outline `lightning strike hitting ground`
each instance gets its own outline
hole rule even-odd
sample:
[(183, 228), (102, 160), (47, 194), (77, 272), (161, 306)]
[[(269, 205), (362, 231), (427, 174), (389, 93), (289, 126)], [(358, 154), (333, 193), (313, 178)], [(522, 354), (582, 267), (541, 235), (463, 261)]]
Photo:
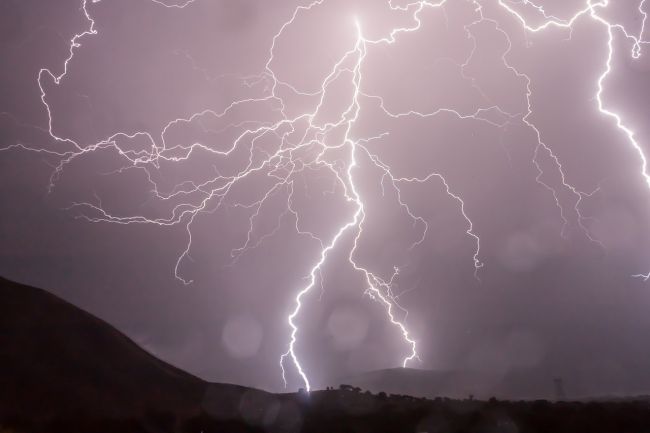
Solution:
[[(179, 268), (192, 249), (193, 222), (201, 215), (226, 207), (250, 211), (246, 240), (231, 250), (232, 266), (244, 255), (278, 232), (286, 220), (292, 220), (296, 233), (314, 242), (321, 251), (307, 275), (306, 284), (296, 291), (291, 312), (286, 318), (290, 331), (288, 346), (279, 361), (284, 383), (288, 386), (287, 367), (292, 365), (307, 390), (312, 388), (306, 368), (301, 364), (297, 350), (300, 316), (308, 295), (320, 282), (322, 291), (323, 267), (331, 254), (349, 245), (345, 253), (350, 267), (362, 277), (366, 294), (384, 308), (387, 319), (402, 335), (407, 352), (402, 361), (404, 367), (418, 358), (416, 341), (407, 328), (407, 311), (399, 303), (393, 289), (400, 270), (395, 266), (390, 274), (368, 268), (359, 258), (359, 243), (363, 238), (368, 208), (358, 183), (360, 164), (370, 164), (381, 173), (380, 187), (383, 194), (389, 189), (396, 197), (396, 204), (421, 232), (409, 248), (413, 249), (425, 242), (430, 222), (412, 210), (402, 191), (404, 185), (440, 182), (449, 198), (458, 204), (459, 214), (466, 225), (466, 233), (476, 245), (471, 261), (477, 281), (481, 267), (481, 242), (463, 199), (441, 173), (433, 171), (424, 176), (397, 173), (372, 150), (374, 140), (391, 138), (388, 132), (372, 137), (355, 136), (353, 128), (364, 108), (374, 104), (390, 119), (411, 118), (428, 119), (444, 114), (464, 121), (481, 122), (499, 130), (514, 124), (523, 125), (537, 137), (532, 160), (538, 183), (552, 195), (563, 223), (561, 235), (565, 237), (567, 228), (573, 221), (589, 240), (601, 244), (589, 231), (580, 209), (581, 202), (598, 191), (580, 191), (569, 182), (562, 163), (532, 119), (534, 110), (531, 100), (535, 88), (531, 78), (507, 61), (513, 45), (502, 19), (514, 19), (525, 33), (539, 33), (551, 28), (565, 29), (570, 36), (576, 22), (588, 18), (600, 24), (607, 35), (607, 44), (603, 52), (603, 70), (594, 86), (598, 110), (618, 129), (638, 154), (640, 165), (639, 173), (650, 188), (647, 158), (634, 133), (619, 114), (608, 108), (603, 97), (607, 80), (613, 68), (615, 37), (620, 35), (631, 43), (631, 57), (639, 58), (647, 42), (644, 38), (647, 15), (644, 0), (636, 8), (643, 22), (637, 35), (629, 31), (622, 25), (611, 23), (602, 14), (608, 7), (608, 0), (588, 1), (569, 18), (560, 18), (547, 14), (543, 6), (529, 1), (487, 0), (462, 0), (418, 1), (397, 5), (391, 0), (386, 4), (390, 9), (407, 17), (410, 25), (392, 27), (385, 37), (371, 39), (364, 36), (362, 16), (348, 26), (356, 35), (354, 45), (338, 59), (316, 91), (301, 91), (293, 84), (279, 79), (274, 70), (276, 50), (287, 30), (307, 13), (317, 13), (327, 0), (318, 0), (296, 7), (269, 42), (268, 56), (262, 73), (240, 78), (248, 88), (263, 84), (266, 91), (264, 97), (236, 100), (220, 112), (201, 110), (187, 117), (172, 119), (157, 136), (146, 131), (117, 132), (94, 144), (84, 145), (56, 133), (55, 114), (49, 103), (45, 83), (58, 86), (66, 76), (85, 38), (99, 35), (90, 8), (101, 0), (82, 0), (81, 9), (88, 24), (86, 30), (71, 37), (68, 55), (58, 69), (41, 68), (36, 80), (47, 119), (47, 128), (42, 128), (59, 147), (55, 150), (14, 143), (0, 150), (19, 149), (47, 154), (58, 160), (50, 179), (51, 190), (67, 165), (85, 155), (102, 150), (113, 150), (125, 163), (118, 172), (134, 169), (144, 171), (156, 199), (174, 204), (168, 216), (154, 218), (143, 215), (116, 215), (104, 207), (98, 196), (96, 203), (75, 202), (67, 209), (81, 212), (78, 216), (89, 221), (127, 224), (182, 225), (187, 233), (187, 242), (176, 263), (174, 275), (185, 284), (193, 282), (182, 275)], [(462, 2), (472, 5), (476, 18), (463, 29), (473, 44), (470, 54), (459, 67), (460, 75), (488, 100), (476, 81), (465, 72), (477, 50), (477, 37), (473, 30), (479, 24), (488, 23), (506, 40), (507, 46), (500, 59), (506, 69), (525, 84), (525, 112), (511, 113), (494, 103), (476, 107), (469, 113), (445, 107), (429, 112), (391, 110), (385, 100), (364, 90), (363, 68), (368, 52), (376, 47), (397, 44), (403, 34), (419, 31), (423, 26), (421, 15), (425, 10), (436, 9), (445, 14), (446, 5)], [(331, 192), (340, 194), (353, 209), (331, 238), (326, 239), (304, 228), (294, 201), (294, 186), (299, 177), (310, 172), (325, 172), (335, 181)], [(168, 134), (173, 128), (208, 118), (223, 119), (236, 108), (259, 103), (269, 105), (280, 118), (274, 121), (251, 120), (227, 126), (243, 129), (224, 150), (197, 142), (187, 145), (168, 143)], [(228, 159), (243, 152), (248, 155), (246, 164), (233, 174), (216, 174), (200, 182), (186, 180), (165, 193), (153, 174), (162, 164), (187, 161), (195, 155), (205, 154), (218, 159)], [(348, 80), (352, 90), (344, 99), (345, 105), (334, 122), (319, 120), (332, 87), (338, 80)], [(277, 196), (286, 200), (286, 209), (278, 215), (274, 228), (256, 238), (255, 230), (266, 206)], [(271, 185), (261, 189), (259, 198), (247, 201), (231, 197), (237, 185), (258, 175), (272, 179)], [(313, 109), (291, 116), (283, 92), (318, 100)], [(549, 159), (561, 181), (558, 189), (543, 179), (549, 169), (540, 161), (543, 156)], [(199, 0), (190, 0), (175, 4), (159, 0), (148, 0), (157, 6), (183, 10)], [(148, 149), (132, 150), (121, 143), (143, 138), (149, 145)], [(531, 25), (520, 10), (528, 6), (541, 20), (541, 24)], [(562, 190), (571, 194), (573, 201), (569, 208), (560, 198)], [(259, 143), (267, 139), (276, 140), (273, 150), (264, 149)], [(503, 121), (494, 121), (489, 113), (498, 113)], [(178, 51), (187, 59), (198, 69), (188, 53)], [(650, 273), (634, 275), (649, 280)], [(341, 129), (343, 138), (332, 140)], [(492, 17), (499, 10), (504, 17)]]

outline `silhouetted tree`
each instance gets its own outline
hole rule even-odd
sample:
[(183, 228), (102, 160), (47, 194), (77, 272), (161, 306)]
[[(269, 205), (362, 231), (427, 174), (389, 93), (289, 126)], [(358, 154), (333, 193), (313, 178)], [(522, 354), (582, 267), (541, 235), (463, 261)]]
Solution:
[(355, 389), (353, 386), (345, 384), (341, 384), (339, 387), (340, 390), (343, 391), (354, 391)]

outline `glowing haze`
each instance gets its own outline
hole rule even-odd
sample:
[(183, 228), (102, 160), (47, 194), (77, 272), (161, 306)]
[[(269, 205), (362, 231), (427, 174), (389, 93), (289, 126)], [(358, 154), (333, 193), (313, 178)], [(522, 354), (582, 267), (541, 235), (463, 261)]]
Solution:
[[(18, 68), (3, 67), (4, 92), (9, 95), (2, 107), (2, 165), (33, 167), (39, 160), (38, 176), (27, 174), (33, 188), (42, 187), (46, 205), (78, 230), (107, 230), (97, 236), (113, 256), (155, 238), (153, 249), (130, 259), (141, 285), (161, 284), (174, 289), (166, 308), (209, 289), (225, 319), (220, 341), (232, 362), (253, 358), (265, 366), (265, 378), (246, 383), (276, 389), (273, 370), (285, 388), (324, 386), (329, 377), (382, 367), (450, 368), (454, 357), (445, 358), (445, 341), (468, 341), (463, 368), (493, 367), (500, 375), (512, 368), (544, 368), (553, 374), (574, 373), (576, 348), (587, 338), (578, 332), (566, 352), (549, 341), (564, 332), (553, 325), (582, 327), (600, 313), (579, 314), (591, 298), (609, 306), (611, 298), (631, 296), (617, 291), (616, 284), (641, 288), (650, 275), (648, 250), (650, 185), (646, 156), (648, 79), (632, 68), (647, 72), (646, 3), (597, 1), (539, 2), (497, 0), (244, 2), (229, 5), (201, 0), (183, 2), (83, 0), (78, 6), (46, 6), (59, 11), (54, 54), (35, 42), (49, 32), (47, 24), (20, 26), (43, 19), (37, 9), (10, 2), (5, 16), (21, 18), (5, 33), (7, 58), (30, 58)], [(498, 317), (505, 334), (443, 337), (445, 310), (456, 311), (464, 298), (480, 317)], [(196, 346), (183, 346), (180, 357), (124, 325), (146, 347), (186, 368), (210, 376), (208, 364), (197, 364)], [(2, 226), (9, 245), (2, 256), (21, 255), (18, 237), (40, 243), (17, 212), (4, 217)], [(66, 296), (119, 322), (121, 315), (74, 290)], [(537, 325), (525, 322), (549, 295), (552, 301)], [(533, 293), (525, 303), (502, 292), (523, 285)], [(24, 280), (39, 279), (9, 264), (2, 268)], [(545, 278), (554, 286), (580, 286), (579, 295), (569, 289), (547, 292)], [(55, 285), (79, 285), (55, 272)], [(19, 174), (6, 172), (2, 184), (18, 183)], [(482, 327), (470, 316), (461, 333)], [(83, 257), (81, 234), (70, 250)], [(217, 378), (241, 382), (242, 371)], [(97, 256), (91, 269), (111, 264)], [(628, 303), (648, 302), (638, 291)], [(435, 294), (463, 292), (457, 299)], [(507, 317), (527, 303), (524, 314)], [(182, 321), (192, 321), (194, 313), (184, 312)], [(647, 319), (634, 332), (650, 329)], [(100, 281), (98, 274), (80, 282)]]

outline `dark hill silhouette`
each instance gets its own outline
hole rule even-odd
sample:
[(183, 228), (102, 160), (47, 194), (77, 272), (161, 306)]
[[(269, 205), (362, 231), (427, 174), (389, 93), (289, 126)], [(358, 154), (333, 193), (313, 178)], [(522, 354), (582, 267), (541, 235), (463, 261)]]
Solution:
[(28, 419), (35, 424), (54, 418), (79, 417), (92, 418), (141, 419), (152, 413), (168, 413), (177, 418), (191, 417), (206, 411), (222, 419), (233, 419), (239, 416), (239, 403), (242, 396), (259, 399), (267, 393), (235, 385), (210, 384), (154, 357), (112, 326), (43, 290), (20, 284), (0, 278), (0, 426), (3, 419)]
[(163, 408), (172, 407), (190, 411), (199, 404), (205, 385), (202, 381), (151, 356), (124, 335), (101, 320), (42, 290), (8, 281), (0, 278), (0, 297), (1, 301), (0, 332), (0, 414), (20, 413), (27, 407), (45, 416), (51, 413), (82, 412), (90, 415), (123, 416), (140, 412), (148, 406)]
[[(377, 394), (349, 385), (330, 390), (293, 394), (274, 394), (234, 385), (207, 383), (157, 359), (111, 326), (42, 290), (0, 279), (0, 433), (343, 433), (622, 433), (650, 433), (650, 401), (642, 401), (549, 403), (545, 401), (523, 402), (437, 399), (431, 400), (382, 392)], [(402, 375), (414, 375), (416, 381), (421, 372), (401, 370)]]

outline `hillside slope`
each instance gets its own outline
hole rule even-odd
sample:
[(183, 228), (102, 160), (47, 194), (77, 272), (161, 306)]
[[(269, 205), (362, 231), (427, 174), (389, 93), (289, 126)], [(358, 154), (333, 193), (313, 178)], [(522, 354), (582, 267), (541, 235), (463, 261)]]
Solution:
[(409, 395), (419, 397), (434, 398), (439, 396), (453, 398), (467, 398), (470, 394), (480, 399), (487, 399), (494, 397), (505, 399), (524, 399), (553, 398), (553, 377), (538, 371), (530, 370), (515, 370), (501, 376), (482, 372), (460, 370), (456, 371), (439, 371), (402, 368), (394, 368), (367, 372), (359, 375), (340, 379), (345, 383), (375, 392), (384, 391), (388, 393)]
[(165, 410), (172, 407), (175, 412), (194, 411), (201, 403), (207, 384), (199, 379), (155, 358), (113, 327), (68, 303), (42, 290), (16, 283), (0, 278), (0, 416), (20, 415), (26, 412), (44, 417), (66, 413), (85, 414), (96, 416), (125, 417), (139, 414), (148, 409)]

